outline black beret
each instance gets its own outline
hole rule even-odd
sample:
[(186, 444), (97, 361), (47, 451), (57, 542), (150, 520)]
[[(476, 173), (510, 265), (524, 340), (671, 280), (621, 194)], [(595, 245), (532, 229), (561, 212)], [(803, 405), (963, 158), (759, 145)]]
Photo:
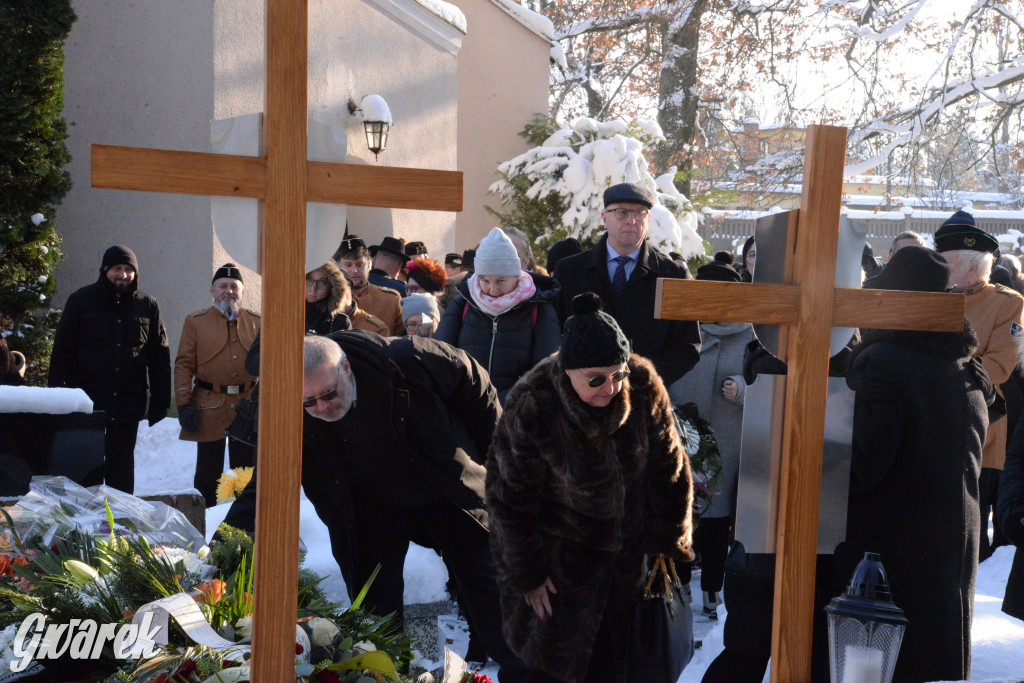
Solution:
[(653, 207), (655, 202), (655, 198), (652, 192), (645, 187), (634, 183), (621, 183), (610, 187), (605, 190), (603, 196), (604, 206), (607, 207), (612, 204), (621, 203), (628, 203), (645, 205), (649, 208)]
[(217, 280), (223, 278), (231, 278), (242, 282), (243, 280), (240, 270), (234, 263), (228, 262), (217, 269), (212, 279), (211, 284)]
[(950, 274), (950, 265), (938, 252), (919, 246), (908, 246), (896, 251), (884, 268), (876, 276), (866, 279), (862, 287), (869, 289), (876, 289), (931, 292), (944, 292), (949, 288)]
[(936, 251), (941, 252), (956, 250), (970, 250), (988, 253), (996, 251), (999, 247), (999, 242), (986, 232), (976, 227), (975, 220), (971, 214), (961, 210), (949, 217), (935, 233), (935, 243)]

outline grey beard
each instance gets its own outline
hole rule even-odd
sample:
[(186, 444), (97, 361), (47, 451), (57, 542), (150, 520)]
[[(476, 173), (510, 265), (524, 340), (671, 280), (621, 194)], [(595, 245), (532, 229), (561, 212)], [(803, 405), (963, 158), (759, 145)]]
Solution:
[(230, 318), (234, 317), (240, 309), (240, 302), (235, 299), (230, 299), (226, 300), (223, 299), (214, 301), (215, 307), (227, 317)]

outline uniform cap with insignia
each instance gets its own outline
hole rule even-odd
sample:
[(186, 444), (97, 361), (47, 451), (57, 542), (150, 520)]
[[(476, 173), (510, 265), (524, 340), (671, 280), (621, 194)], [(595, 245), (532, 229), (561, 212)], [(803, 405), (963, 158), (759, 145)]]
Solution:
[(236, 264), (228, 262), (217, 269), (212, 279), (211, 284), (222, 278), (229, 278), (238, 280), (239, 282), (243, 282), (243, 279), (240, 270)]
[(957, 250), (969, 250), (990, 253), (996, 251), (999, 247), (999, 242), (986, 232), (976, 227), (974, 217), (968, 212), (961, 210), (949, 217), (935, 233), (935, 247), (937, 252), (941, 252)]

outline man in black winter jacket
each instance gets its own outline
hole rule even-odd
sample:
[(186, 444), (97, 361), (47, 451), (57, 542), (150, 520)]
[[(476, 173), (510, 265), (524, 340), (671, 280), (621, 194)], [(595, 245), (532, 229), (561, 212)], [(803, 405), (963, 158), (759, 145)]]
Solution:
[[(138, 262), (134, 253), (126, 246), (112, 246), (105, 252), (97, 281), (74, 292), (68, 299), (55, 334), (49, 373), (49, 387), (79, 387), (88, 394), (97, 410), (107, 413), (103, 477), (107, 485), (129, 493), (134, 490), (134, 451), (139, 421), (147, 416), (151, 427), (165, 417), (170, 403), (171, 371), (168, 339), (157, 300), (138, 289)], [(94, 481), (80, 482), (87, 485), (100, 482)]]
[[(366, 331), (354, 330), (305, 338), (302, 482), (305, 493), (329, 530), (333, 552), (351, 596), (355, 596), (378, 564), (381, 568), (365, 600), (377, 614), (403, 613), (404, 565), (409, 542), (414, 538), (441, 551), (457, 583), (472, 626), (489, 655), (502, 665), (501, 681), (525, 680), (525, 667), (509, 649), (503, 637), (494, 563), (489, 548), (486, 511), (484, 505), (485, 459), (501, 409), (486, 371), (464, 351), (431, 339), (416, 337), (385, 338)], [(224, 522), (251, 532), (255, 525), (255, 477), (234, 503)]]
[(630, 182), (608, 187), (603, 196), (605, 208), (602, 215), (607, 233), (593, 249), (560, 260), (552, 275), (562, 287), (556, 305), (562, 324), (570, 315), (572, 299), (578, 294), (589, 291), (596, 293), (602, 300), (603, 309), (613, 317), (631, 343), (633, 352), (651, 359), (666, 386), (670, 385), (691, 369), (700, 358), (700, 334), (697, 322), (654, 319), (657, 278), (692, 279), (685, 263), (675, 261), (646, 241), (646, 235), (655, 198), (647, 188)]

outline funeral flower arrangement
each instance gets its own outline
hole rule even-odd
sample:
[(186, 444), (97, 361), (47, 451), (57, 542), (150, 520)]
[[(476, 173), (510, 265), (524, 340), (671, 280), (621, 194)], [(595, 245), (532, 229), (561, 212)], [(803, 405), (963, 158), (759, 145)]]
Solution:
[(690, 460), (694, 497), (693, 508), (694, 522), (696, 523), (700, 515), (707, 510), (714, 496), (718, 495), (723, 464), (721, 454), (711, 426), (708, 422), (699, 416), (696, 404), (688, 403), (674, 408), (678, 428), (684, 448)]
[[(99, 486), (86, 490), (62, 479), (34, 485), (27, 504), (3, 512), (2, 534), (9, 546), (0, 559), (0, 681), (32, 676), (45, 680), (134, 681), (141, 683), (194, 683), (249, 680), (248, 664), (253, 612), (252, 538), (243, 531), (222, 525), (219, 539), (207, 547), (193, 542), (181, 547), (155, 540), (167, 536), (167, 522), (174, 511), (143, 509), (151, 504)], [(405, 681), (418, 680), (409, 670), (413, 654), (410, 641), (390, 617), (378, 617), (360, 608), (370, 582), (347, 609), (328, 600), (319, 586), (323, 578), (301, 568), (296, 620), (296, 680), (306, 682)], [(175, 518), (172, 537), (198, 536), (193, 527), (189, 533)], [(139, 627), (121, 642), (121, 630), (134, 625)], [(136, 505), (136, 515), (128, 515), (125, 505)], [(49, 497), (55, 503), (46, 509), (40, 500)], [(102, 638), (104, 627), (111, 631), (106, 641)], [(104, 494), (116, 495), (113, 503)]]

